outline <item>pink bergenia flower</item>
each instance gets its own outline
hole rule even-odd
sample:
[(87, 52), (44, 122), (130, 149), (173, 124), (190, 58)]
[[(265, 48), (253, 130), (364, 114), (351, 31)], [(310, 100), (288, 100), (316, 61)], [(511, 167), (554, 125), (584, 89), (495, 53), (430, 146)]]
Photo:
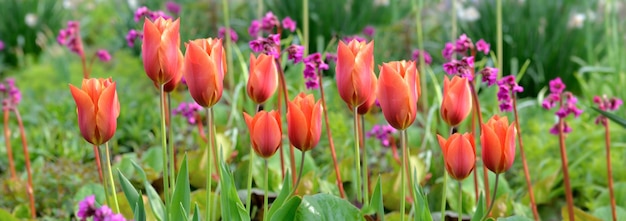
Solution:
[(419, 63), (420, 61), (420, 57), (423, 56), (424, 60), (424, 62), (428, 65), (430, 65), (432, 62), (432, 58), (430, 54), (424, 50), (421, 50), (417, 49), (413, 51), (412, 56), (412, 60), (413, 60)]
[(111, 56), (108, 51), (104, 49), (101, 49), (96, 52), (96, 55), (99, 59), (100, 60), (104, 62), (107, 62), (111, 60)]
[(294, 63), (298, 63), (303, 61), (303, 58), (302, 58), (304, 50), (304, 46), (296, 45), (292, 45), (287, 48), (288, 58), (288, 60), (290, 60)]
[(477, 42), (476, 43), (476, 50), (479, 51), (483, 52), (486, 56), (489, 53), (490, 49), (490, 44), (486, 43), (483, 39), (481, 39)]
[(482, 74), (482, 82), (488, 83), (486, 84), (489, 86), (491, 86), (496, 83), (498, 75), (498, 68), (486, 67), (478, 73)]
[(294, 32), (296, 29), (296, 22), (294, 21), (289, 17), (285, 17), (282, 21), (282, 26), (283, 28), (291, 31), (292, 32)]
[[(575, 118), (579, 117), (583, 111), (576, 106), (578, 99), (570, 92), (565, 90), (566, 86), (559, 77), (557, 77), (549, 82), (550, 91), (551, 93), (546, 97), (542, 103), (542, 107), (546, 109), (551, 109), (559, 104), (560, 105), (559, 109), (554, 114), (561, 119), (566, 118), (569, 114), (574, 115)], [(549, 131), (554, 134), (558, 134), (558, 130), (559, 126), (558, 121), (555, 126)], [(565, 124), (563, 131), (565, 133), (571, 132), (571, 128)]]
[(76, 21), (68, 21), (66, 29), (61, 29), (57, 38), (57, 42), (61, 45), (67, 46), (70, 50), (80, 56), (84, 56), (84, 54), (82, 42), (79, 29), (80, 24)]
[[(232, 42), (237, 42), (238, 38), (238, 36), (234, 29), (230, 28), (230, 38)], [(218, 38), (225, 39), (226, 35), (226, 31), (225, 27), (220, 27), (218, 30)]]
[(165, 5), (167, 10), (171, 13), (175, 15), (178, 15), (180, 13), (181, 7), (180, 5), (173, 1), (167, 1)]
[[(603, 111), (616, 111), (623, 103), (624, 102), (620, 99), (615, 97), (609, 98), (605, 95), (601, 96), (603, 97), (598, 96), (594, 96), (593, 101), (598, 107), (598, 109), (602, 110)], [(597, 124), (601, 124), (605, 125), (609, 122), (608, 121), (606, 117), (602, 115), (600, 115), (595, 119), (595, 123)]]
[(319, 87), (318, 76), (318, 71), (328, 70), (329, 68), (328, 64), (324, 63), (324, 62), (320, 53), (313, 53), (303, 59), (305, 66), (303, 73), (306, 82), (305, 83), (308, 90), (316, 89)]
[(473, 46), (472, 40), (465, 34), (462, 34), (457, 40), (455, 44), (455, 49), (457, 53), (463, 54), (467, 52), (467, 50), (471, 49)]
[(280, 25), (280, 23), (277, 17), (271, 12), (267, 12), (261, 21), (261, 29), (265, 31), (270, 33), (273, 31), (274, 27), (279, 27)]
[(372, 26), (368, 26), (370, 25), (366, 26), (363, 30), (363, 35), (368, 36), (366, 37), (372, 38), (374, 36), (375, 32), (375, 28)]
[(144, 16), (148, 16), (151, 12), (146, 6), (142, 6), (137, 9), (134, 14), (134, 20), (135, 22), (139, 22)]
[(447, 60), (451, 60), (453, 55), (454, 55), (455, 49), (455, 48), (454, 44), (450, 43), (446, 43), (444, 49), (442, 51), (442, 56)]
[(5, 48), (5, 44), (1, 39), (0, 41), (0, 51), (4, 50)]
[(248, 29), (248, 32), (251, 37), (255, 38), (259, 36), (259, 34), (261, 27), (261, 23), (259, 21), (255, 20), (253, 21), (252, 21)]
[(142, 40), (143, 38), (143, 34), (136, 30), (132, 29), (127, 33), (126, 37), (127, 45), (132, 48), (132, 46), (133, 48), (137, 39)]
[[(508, 75), (497, 81), (498, 86), (499, 90), (497, 94), (498, 100), (500, 103), (500, 107), (499, 105), (501, 111), (506, 112), (513, 111), (513, 95), (511, 94), (520, 93), (524, 91), (523, 87), (517, 84), (516, 80), (514, 75)], [(497, 73), (496, 76), (497, 78)]]
[(391, 126), (387, 124), (388, 125), (374, 125), (371, 130), (366, 133), (366, 137), (369, 138), (374, 138), (380, 140), (381, 144), (386, 147), (390, 146), (390, 143), (391, 145), (393, 138), (394, 140), (393, 134), (397, 132), (397, 130)]
[(80, 220), (85, 220), (89, 217), (90, 217), (94, 216), (96, 211), (95, 200), (95, 195), (90, 195), (85, 198), (81, 201), (79, 202), (79, 206), (77, 214), (76, 214), (78, 218), (82, 219)]

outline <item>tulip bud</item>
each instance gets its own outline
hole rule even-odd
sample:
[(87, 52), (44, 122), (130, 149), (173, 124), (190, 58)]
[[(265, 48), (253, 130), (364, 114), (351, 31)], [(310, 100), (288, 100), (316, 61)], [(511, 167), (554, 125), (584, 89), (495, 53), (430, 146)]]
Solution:
[(247, 92), (249, 97), (257, 104), (261, 104), (267, 101), (275, 92), (277, 88), (278, 84), (278, 72), (275, 64), (274, 57), (266, 54), (260, 54), (257, 59), (253, 54), (250, 54), (250, 77), (247, 84)]
[(498, 115), (494, 115), (486, 124), (483, 124), (480, 137), (482, 146), (482, 158), (485, 165), (488, 169), (497, 174), (507, 171), (512, 165), (515, 158), (515, 154), (516, 142), (515, 144), (516, 130), (513, 123), (509, 125), (507, 117), (499, 117)]
[(260, 157), (267, 158), (273, 156), (278, 149), (282, 142), (282, 133), (280, 117), (278, 112), (274, 111), (267, 112), (263, 110), (259, 112), (253, 117), (244, 112), (244, 118), (250, 134), (250, 138), (253, 149)]
[(390, 125), (399, 130), (403, 130), (409, 127), (414, 121), (416, 116), (418, 96), (420, 88), (418, 83), (419, 79), (416, 68), (415, 63), (411, 61), (395, 61), (393, 62), (385, 63), (381, 66), (379, 66), (380, 72), (378, 83), (378, 100), (385, 118)]
[(179, 49), (179, 66), (178, 71), (174, 77), (168, 82), (164, 85), (164, 92), (168, 92), (167, 93), (174, 91), (182, 80), (183, 72), (182, 72), (184, 61), (184, 57), (181, 51)]
[(320, 101), (315, 102), (313, 95), (306, 95), (301, 93), (288, 103), (287, 121), (288, 125), (288, 134), (292, 145), (302, 151), (306, 151), (314, 148), (319, 142), (321, 134), (321, 123), (322, 109)]
[(117, 95), (116, 88), (116, 83), (110, 79), (98, 79), (92, 78), (90, 79), (83, 79), (81, 89), (70, 84), (70, 89), (77, 106), (78, 122), (81, 133), (85, 140), (95, 145), (100, 145), (110, 140), (116, 131), (117, 121), (120, 111), (120, 106)]
[(371, 88), (370, 92), (371, 92), (366, 102), (360, 105), (357, 110), (357, 113), (361, 115), (367, 114), (370, 111), (374, 104), (377, 99), (377, 94), (378, 82), (376, 78), (375, 74), (372, 73), (373, 77), (372, 78), (370, 89)]
[(475, 144), (473, 135), (469, 133), (461, 134), (456, 133), (451, 135), (448, 140), (437, 134), (439, 143), (442, 149), (446, 169), (451, 177), (459, 181), (464, 179), (470, 175), (475, 166), (475, 160), (476, 156), (475, 151)]
[(172, 21), (171, 19), (166, 19), (159, 17), (154, 23), (146, 18), (143, 26), (144, 34), (142, 48), (142, 57), (144, 65), (144, 68), (147, 74), (157, 87), (170, 81), (176, 77), (179, 73), (180, 67), (179, 61), (180, 57), (180, 49), (179, 20)]
[(443, 99), (441, 107), (441, 115), (444, 121), (449, 125), (453, 127), (458, 126), (469, 114), (472, 108), (472, 103), (471, 90), (468, 83), (468, 79), (457, 76), (454, 76), (451, 81), (446, 75), (444, 79), (443, 95)]
[(223, 90), (223, 82), (227, 69), (224, 57), (225, 55), (222, 45), (221, 39), (215, 39), (209, 38), (207, 39), (197, 39), (186, 43), (186, 51), (184, 59), (183, 74), (186, 80), (189, 91), (193, 99), (200, 105), (204, 107), (211, 107), (220, 100)]
[(374, 66), (373, 49), (373, 41), (367, 44), (355, 40), (351, 40), (348, 45), (341, 41), (340, 40), (337, 53), (336, 74), (336, 81), (340, 97), (347, 103), (349, 107), (357, 107), (365, 102), (370, 97), (371, 91), (371, 81), (375, 76), (373, 70)]

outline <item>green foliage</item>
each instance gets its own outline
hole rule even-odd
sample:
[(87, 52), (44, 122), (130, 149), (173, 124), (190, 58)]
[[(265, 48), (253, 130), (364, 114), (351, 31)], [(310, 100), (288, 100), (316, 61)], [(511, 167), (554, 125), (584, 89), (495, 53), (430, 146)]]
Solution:
[(309, 195), (305, 196), (299, 206), (295, 216), (296, 220), (357, 220), (362, 220), (359, 210), (346, 200), (337, 197), (337, 196), (320, 193), (321, 194)]

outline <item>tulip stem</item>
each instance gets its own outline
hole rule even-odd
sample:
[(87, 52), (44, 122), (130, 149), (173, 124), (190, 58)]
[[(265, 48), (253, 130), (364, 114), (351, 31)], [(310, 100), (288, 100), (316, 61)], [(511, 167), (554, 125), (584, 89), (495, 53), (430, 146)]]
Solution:
[(613, 221), (617, 221), (616, 206), (616, 202), (614, 194), (613, 183), (612, 170), (610, 152), (610, 137), (609, 122), (605, 119), (603, 119), (602, 122), (604, 124), (605, 130), (605, 138), (606, 156), (607, 170), (608, 180), (608, 184), (612, 213)]
[(268, 163), (267, 159), (264, 159), (265, 170), (264, 181), (265, 194), (264, 195), (264, 203), (263, 220), (265, 221), (269, 220), (267, 218), (268, 212), (269, 214), (268, 205), (268, 194), (269, 190), (268, 173), (269, 169), (268, 167)]
[(359, 124), (360, 124), (359, 131), (359, 143), (362, 155), (363, 163), (363, 175), (362, 175), (364, 179), (363, 183), (364, 187), (364, 204), (368, 204), (370, 198), (369, 197), (369, 176), (368, 167), (367, 150), (365, 149), (364, 140), (364, 115), (360, 115), (360, 119)]
[(94, 155), (97, 166), (99, 177), (100, 182), (104, 187), (103, 171), (102, 171), (100, 155), (98, 150), (98, 146), (97, 145), (93, 145), (93, 147)]
[(36, 215), (34, 195), (34, 188), (32, 180), (32, 175), (31, 168), (30, 159), (27, 142), (25, 131), (22, 119), (18, 109), (14, 106), (13, 110), (17, 120), (19, 128), (24, 155), (25, 165), (28, 179), (27, 194), (28, 192), (30, 210), (32, 219), (35, 219)]
[(571, 186), (569, 176), (568, 166), (568, 162), (565, 148), (565, 139), (563, 130), (564, 126), (564, 120), (561, 118), (559, 118), (558, 127), (559, 125), (559, 140), (562, 165), (562, 169), (564, 178), (565, 188), (566, 199), (568, 211), (569, 219), (571, 221), (575, 221), (574, 211), (573, 198), (571, 190)]
[[(276, 67), (279, 72), (279, 78), (280, 88), (281, 88), (284, 101), (285, 109), (285, 114), (288, 110), (288, 104), (289, 100), (284, 71), (281, 66), (281, 63), (279, 59), (275, 59), (275, 63)], [(294, 151), (294, 147), (291, 143), (291, 141), (289, 141), (289, 146), (290, 146), (289, 150), (290, 164), (291, 162), (290, 168), (291, 166), (291, 175), (295, 174), (296, 170)], [(292, 181), (295, 186), (296, 181), (296, 177), (292, 176)], [(282, 155), (282, 149), (281, 150), (281, 157)], [(281, 147), (282, 148), (282, 144)]]
[(115, 185), (112, 173), (111, 165), (111, 156), (108, 143), (107, 141), (105, 144), (105, 158), (107, 166), (109, 181), (110, 186), (113, 197), (114, 204), (116, 211), (114, 212), (119, 213), (120, 213), (120, 211), (116, 191)]
[(458, 214), (457, 212), (458, 217), (458, 221), (462, 221), (463, 219), (463, 213), (462, 209), (463, 201), (462, 202), (463, 196), (462, 187), (462, 183), (459, 179), (458, 184), (459, 197), (458, 206)]
[(247, 182), (247, 191), (246, 206), (247, 212), (250, 216), (251, 214), (252, 209), (251, 198), (252, 178), (252, 173), (254, 161), (254, 155), (252, 147), (250, 148), (249, 159), (248, 171)]
[(208, 140), (209, 141), (206, 150), (208, 157), (207, 167), (205, 171), (206, 179), (206, 197), (207, 201), (206, 206), (206, 220), (210, 219), (213, 211), (212, 212), (211, 202), (210, 198), (212, 190), (212, 175), (211, 171), (213, 167), (213, 153), (212, 151), (214, 143), (213, 142), (213, 118), (212, 111), (213, 113), (212, 107), (206, 108), (207, 120), (207, 128), (208, 128), (207, 132), (209, 137)]
[(493, 195), (489, 206), (487, 212), (486, 212), (481, 220), (485, 220), (489, 215), (491, 211), (492, 210), (495, 203), (496, 196), (499, 180), (499, 173), (496, 173), (495, 182), (494, 186)]
[[(446, 212), (446, 207), (447, 191), (447, 187), (448, 177), (446, 171), (444, 167), (443, 182), (441, 202), (441, 220), (445, 220), (446, 215), (445, 210)], [(445, 162), (445, 159), (444, 160)]]
[(362, 197), (362, 189), (363, 191), (361, 184), (361, 171), (360, 158), (359, 143), (358, 145), (359, 139), (358, 118), (358, 106), (354, 106), (353, 108), (354, 124), (354, 149), (355, 163), (357, 174), (356, 179), (357, 197), (357, 201), (363, 203), (364, 201)]
[(171, 123), (171, 104), (170, 93), (167, 93), (167, 100), (163, 101), (166, 103), (165, 110), (166, 117), (167, 135), (166, 141), (171, 154), (170, 155), (170, 162), (171, 164), (169, 170), (170, 168), (170, 184), (172, 187), (175, 186), (176, 168), (176, 153), (174, 145), (174, 142)]
[(324, 89), (321, 72), (318, 69), (318, 83), (320, 90), (321, 102), (323, 110), (325, 126), (326, 128), (326, 132), (330, 148), (331, 154), (333, 161), (336, 177), (336, 181), (340, 194), (341, 198), (345, 198), (345, 192), (342, 181), (338, 163), (334, 144), (331, 133), (329, 122), (328, 113), (325, 97)]
[[(103, 176), (103, 180), (102, 184), (105, 194), (106, 201), (107, 205), (112, 205), (110, 197), (110, 191), (108, 185), (108, 178), (105, 176)], [(93, 145), (97, 148), (98, 153), (97, 151), (98, 156), (99, 155), (101, 155), (100, 146)], [(106, 168), (106, 166), (102, 164), (101, 165)]]
[(406, 178), (407, 180), (405, 173), (407, 162), (407, 155), (406, 157), (407, 151), (407, 133), (406, 129), (402, 130), (401, 129), (402, 154), (401, 179), (401, 195), (400, 202), (401, 200), (400, 215), (400, 220), (404, 221), (405, 219), (405, 215), (406, 193)]
[(4, 116), (4, 132), (6, 148), (7, 153), (9, 162), (9, 166), (10, 174), (11, 179), (16, 179), (17, 177), (15, 168), (13, 155), (11, 146), (10, 137), (9, 120), (9, 116), (10, 112), (7, 110), (3, 108)]
[[(478, 99), (477, 91), (472, 80), (467, 83), (469, 83), (472, 93), (472, 98), (474, 107), (474, 111), (476, 115), (478, 118), (478, 123), (481, 133), (482, 133), (483, 122), (481, 110), (480, 103)], [(486, 197), (485, 199), (489, 202), (490, 196), (489, 180), (487, 168), (484, 165), (484, 161), (483, 164), (483, 178)], [(476, 128), (472, 128), (473, 134), (475, 137), (477, 133), (474, 132)], [(476, 53), (472, 50), (472, 54)]]
[(514, 115), (515, 119), (516, 134), (517, 136), (520, 149), (521, 158), (523, 166), (525, 178), (528, 190), (532, 212), (535, 220), (540, 220), (536, 204), (530, 176), (528, 165), (526, 159), (524, 150), (523, 145), (521, 133), (521, 128), (519, 122), (519, 114), (518, 116), (516, 97), (515, 93), (513, 92), (512, 102)]
[(306, 151), (302, 151), (301, 154), (301, 159), (300, 166), (296, 183), (293, 190), (291, 195), (295, 194), (300, 182), (301, 182), (302, 175), (304, 166), (304, 162), (305, 156)]
[(161, 84), (159, 92), (160, 94), (160, 100), (161, 122), (161, 140), (163, 160), (163, 181), (165, 201), (165, 212), (166, 216), (165, 220), (169, 220), (170, 186), (169, 180), (168, 159), (168, 153), (166, 135), (167, 137), (166, 128), (166, 115), (164, 93), (164, 85), (166, 84)]

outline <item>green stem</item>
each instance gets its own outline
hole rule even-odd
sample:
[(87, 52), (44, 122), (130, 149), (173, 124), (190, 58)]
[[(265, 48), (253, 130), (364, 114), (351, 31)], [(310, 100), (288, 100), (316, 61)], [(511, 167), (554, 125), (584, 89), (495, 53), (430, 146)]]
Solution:
[[(418, 50), (422, 50), (419, 57), (419, 67), (418, 65), (420, 76), (424, 78), (420, 80), (420, 87), (423, 88), (422, 93), (422, 97), (428, 97), (428, 92), (426, 82), (428, 81), (427, 76), (423, 73), (425, 73), (425, 65), (426, 67), (425, 59), (422, 52), (425, 52), (423, 41), (423, 33), (422, 26), (421, 13), (423, 6), (423, 0), (415, 0), (413, 1), (416, 13), (415, 21), (416, 25), (417, 36)], [(422, 99), (423, 110), (428, 110), (428, 103), (429, 99)]]
[(263, 220), (266, 221), (267, 221), (267, 214), (269, 213), (268, 206), (268, 196), (269, 190), (268, 185), (269, 187), (268, 176), (269, 170), (268, 166), (268, 162), (267, 159), (264, 159), (265, 167), (265, 173), (264, 186), (265, 190), (264, 199), (264, 203)]
[(105, 147), (106, 161), (109, 179), (109, 183), (111, 188), (111, 190), (113, 197), (115, 212), (118, 213), (120, 212), (119, 206), (116, 194), (116, 190), (114, 181), (112, 173), (111, 164), (109, 147), (108, 143), (109, 142), (105, 143)]
[(453, 40), (457, 38), (457, 4), (456, 0), (452, 0), (452, 7), (451, 14), (452, 12), (451, 18), (452, 16), (452, 22), (451, 39)]
[(160, 92), (160, 99), (161, 121), (161, 136), (162, 140), (161, 145), (162, 143), (163, 165), (163, 181), (165, 201), (165, 213), (166, 215), (165, 220), (169, 220), (170, 187), (169, 179), (168, 160), (168, 154), (166, 136), (167, 136), (166, 127), (166, 117), (164, 93), (164, 84), (161, 84), (159, 94)]
[(459, 200), (458, 203), (458, 221), (462, 221), (463, 220), (462, 218), (463, 214), (462, 207), (463, 202), (462, 199), (463, 194), (462, 191), (462, 182), (460, 181), (458, 181)]
[(400, 215), (400, 220), (404, 221), (405, 212), (406, 196), (406, 179), (405, 170), (407, 163), (407, 157), (405, 157), (407, 153), (407, 134), (406, 129), (401, 131), (402, 150), (402, 154), (401, 177), (401, 195), (400, 202), (401, 200)]
[(264, 9), (263, 0), (257, 0), (257, 18), (262, 18)]
[(254, 154), (251, 146), (249, 156), (249, 163), (247, 181), (247, 192), (246, 205), (247, 213), (250, 214), (251, 214), (252, 209), (251, 198), (252, 178), (252, 174), (254, 159)]
[(441, 220), (445, 220), (446, 214), (445, 212), (446, 210), (447, 189), (447, 180), (448, 182), (447, 170), (446, 172), (444, 168), (444, 177), (443, 183), (442, 194), (441, 201), (442, 199), (441, 208)]
[[(111, 203), (109, 186), (108, 177), (104, 176), (103, 178), (104, 178), (102, 182), (103, 187), (105, 192), (106, 201), (107, 205), (114, 205)], [(97, 147), (98, 152), (96, 153), (100, 155), (101, 151), (99, 146), (93, 145), (96, 147)], [(103, 165), (107, 162), (102, 162), (101, 161), (102, 167), (106, 169), (106, 165)]]
[[(223, 13), (225, 29), (225, 36), (226, 48), (225, 46), (226, 51), (227, 67), (231, 68), (233, 65), (231, 49), (232, 42), (231, 40), (230, 25), (229, 10), (229, 6), (228, 4), (229, 0), (222, 0)], [(228, 88), (233, 88), (234, 80), (235, 82), (234, 75), (235, 74), (229, 74), (228, 77)], [(233, 92), (233, 96), (235, 92), (235, 90), (234, 89)]]
[(354, 123), (354, 156), (356, 157), (355, 162), (356, 169), (357, 173), (356, 179), (357, 195), (357, 201), (363, 203), (364, 201), (362, 197), (361, 174), (360, 176), (361, 170), (360, 160), (359, 141), (358, 112), (358, 108), (356, 105), (353, 109)]
[[(211, 131), (211, 138), (210, 142), (212, 143), (212, 155), (210, 155), (210, 160), (213, 159), (211, 164), (209, 166), (214, 167), (212, 163), (215, 163), (215, 166), (218, 179), (221, 177), (221, 170), (218, 169), (218, 163), (223, 161), (222, 160), (221, 155), (218, 155), (217, 147), (216, 130), (214, 110), (211, 106), (210, 110), (209, 110), (211, 118), (211, 123), (210, 127)], [(211, 220), (216, 220), (215, 215), (216, 217), (217, 203), (217, 197), (213, 197), (214, 201), (212, 205), (211, 212)], [(220, 195), (219, 194), (221, 190), (219, 183), (218, 181), (217, 183), (216, 194)], [(220, 146), (220, 150), (219, 153), (222, 153), (222, 150)]]
[(492, 210), (495, 203), (496, 196), (499, 180), (499, 173), (497, 173), (495, 178), (495, 182), (494, 186), (493, 193), (490, 205), (487, 211), (484, 216), (481, 220), (485, 220), (489, 215), (491, 211)]
[(364, 204), (368, 204), (370, 198), (369, 197), (369, 179), (368, 164), (368, 160), (367, 151), (365, 147), (364, 136), (365, 131), (364, 120), (364, 115), (360, 115), (360, 127), (359, 142), (361, 149), (362, 147), (363, 168), (363, 176), (364, 182), (363, 180), (364, 190)]
[(213, 158), (212, 154), (213, 144), (212, 140), (213, 132), (212, 134), (213, 128), (213, 124), (212, 107), (206, 108), (207, 121), (208, 145), (206, 150), (208, 157), (207, 167), (205, 171), (206, 175), (206, 197), (207, 201), (206, 206), (206, 217), (207, 219), (211, 218), (213, 213), (211, 205), (211, 198), (210, 198), (212, 190), (212, 180), (211, 171), (213, 167)]
[(303, 56), (304, 56), (308, 55), (309, 41), (309, 15), (308, 4), (308, 0), (302, 0), (303, 4), (303, 12), (302, 16), (303, 22), (303, 39), (304, 37), (303, 42), (304, 49)]
[(301, 152), (301, 157), (300, 168), (298, 174), (297, 180), (291, 195), (295, 194), (297, 191), (297, 189), (301, 180), (303, 171), (305, 155), (306, 152), (304, 151)]
[[(499, 70), (503, 70), (503, 51), (502, 20), (502, 0), (497, 0), (496, 2), (497, 14), (497, 42), (498, 40), (497, 49), (497, 67)], [(504, 71), (498, 71), (498, 78), (502, 77), (503, 72)]]
[(169, 170), (170, 176), (169, 174), (170, 182), (170, 186), (175, 186), (176, 168), (176, 153), (174, 147), (174, 143), (171, 120), (171, 102), (170, 93), (167, 93), (167, 102), (166, 100), (167, 106), (166, 110), (167, 117), (165, 118), (169, 120), (166, 121), (167, 131), (167, 144), (169, 148), (169, 154), (170, 152), (169, 158), (170, 166)]

